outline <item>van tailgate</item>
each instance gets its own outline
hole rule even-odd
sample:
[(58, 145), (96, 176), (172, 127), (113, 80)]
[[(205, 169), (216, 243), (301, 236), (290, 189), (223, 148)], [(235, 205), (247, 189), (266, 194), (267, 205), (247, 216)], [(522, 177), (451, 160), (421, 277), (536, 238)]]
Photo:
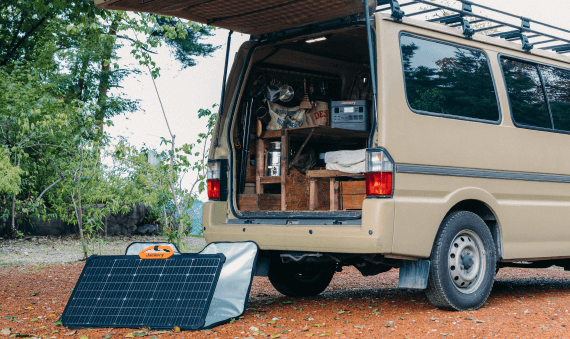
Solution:
[(361, 0), (270, 0), (263, 1), (257, 0), (250, 1), (236, 0), (94, 0), (97, 7), (112, 10), (121, 10), (153, 13), (178, 17), (196, 22), (207, 24), (248, 34), (257, 35), (273, 32), (286, 28), (302, 26), (309, 24), (325, 21), (345, 16), (364, 12), (364, 7)]

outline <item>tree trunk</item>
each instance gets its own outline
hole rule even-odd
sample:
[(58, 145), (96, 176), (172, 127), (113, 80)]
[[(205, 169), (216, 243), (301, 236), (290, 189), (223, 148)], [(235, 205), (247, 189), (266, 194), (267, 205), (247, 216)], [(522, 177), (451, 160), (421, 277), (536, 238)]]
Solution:
[[(113, 44), (107, 46), (105, 52), (101, 61), (101, 73), (99, 86), (98, 105), (101, 106), (101, 101), (107, 97), (108, 88), (109, 84), (108, 84), (110, 64), (104, 64), (111, 59), (115, 45)], [(103, 121), (105, 117), (105, 113), (103, 109), (95, 114), (95, 119), (100, 122), (99, 125), (102, 134), (103, 128)], [(112, 36), (116, 36), (116, 31), (118, 28), (119, 20), (115, 18), (110, 26), (108, 35)]]
[[(99, 93), (97, 101), (99, 107), (104, 107), (101, 102), (106, 99), (108, 90), (109, 83), (108, 83), (110, 67), (110, 63), (106, 64), (106, 61), (110, 61), (115, 45), (114, 43), (107, 47), (102, 60), (101, 61), (101, 70), (99, 88)], [(105, 113), (105, 109), (101, 108), (100, 111), (95, 113), (95, 117), (99, 131), (99, 135), (103, 136)], [(116, 16), (110, 26), (108, 35), (116, 36), (116, 31), (118, 27), (119, 21)], [(101, 164), (101, 149), (98, 149), (98, 156)]]
[[(11, 215), (11, 232), (13, 237), (16, 236), (17, 232), (17, 228), (15, 222), (15, 206), (16, 194), (13, 194), (12, 198)], [(18, 157), (17, 163), (17, 167), (21, 166), (20, 165), (20, 157)]]
[(174, 165), (175, 145), (175, 137), (176, 136), (172, 135), (172, 144), (170, 158), (169, 181), (169, 185), (172, 193), (175, 206), (176, 210), (178, 214), (179, 221), (179, 225), (178, 230), (180, 239), (182, 239), (182, 235), (184, 230), (184, 225), (182, 219), (181, 220), (182, 215), (177, 197), (175, 190), (173, 178)]

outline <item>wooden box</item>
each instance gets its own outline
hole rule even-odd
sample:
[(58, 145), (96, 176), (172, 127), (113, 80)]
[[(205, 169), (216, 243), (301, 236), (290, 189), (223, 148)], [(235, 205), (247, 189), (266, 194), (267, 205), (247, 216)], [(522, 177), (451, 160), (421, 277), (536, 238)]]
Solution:
[(365, 181), (344, 181), (340, 183), (340, 209), (345, 210), (361, 210), (363, 202), (366, 197), (366, 190)]
[(258, 211), (280, 211), (281, 194), (238, 194), (237, 202), (238, 208), (241, 211), (255, 212)]

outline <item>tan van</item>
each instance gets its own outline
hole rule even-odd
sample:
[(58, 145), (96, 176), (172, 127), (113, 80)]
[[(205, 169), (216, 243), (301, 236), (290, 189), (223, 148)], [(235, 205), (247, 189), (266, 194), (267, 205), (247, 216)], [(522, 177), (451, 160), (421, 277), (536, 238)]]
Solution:
[[(395, 267), (400, 268), (399, 287), (423, 289), (432, 303), (441, 308), (461, 310), (481, 308), (490, 293), (497, 269), (504, 266), (541, 267), (556, 265), (570, 268), (570, 161), (570, 91), (570, 58), (562, 54), (570, 51), (570, 39), (538, 32), (543, 23), (520, 17), (521, 26), (476, 15), (469, 0), (458, 10), (422, 0), (409, 2), (434, 6), (406, 16), (396, 0), (384, 0), (365, 8), (360, 0), (324, 1), (269, 1), (96, 0), (98, 7), (168, 14), (253, 35), (241, 46), (229, 75), (209, 156), (208, 191), (210, 200), (203, 205), (203, 231), (207, 242), (252, 240), (262, 249), (256, 275), (267, 276), (276, 289), (287, 296), (310, 296), (320, 294), (343, 266), (354, 266), (365, 276), (383, 273)], [(458, 14), (427, 22), (410, 17), (443, 8)], [(487, 20), (492, 25), (477, 29), (470, 24)], [(486, 36), (477, 32), (491, 29), (499, 30)], [(494, 15), (511, 15), (486, 8)]]

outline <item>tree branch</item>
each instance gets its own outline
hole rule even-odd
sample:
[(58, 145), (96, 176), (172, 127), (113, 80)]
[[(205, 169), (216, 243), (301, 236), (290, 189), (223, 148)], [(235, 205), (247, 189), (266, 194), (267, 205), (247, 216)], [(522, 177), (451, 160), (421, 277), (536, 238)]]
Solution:
[(20, 13), (20, 20), (18, 26), (15, 31), (12, 37), (12, 40), (8, 48), (10, 50), (14, 44), (19, 34), (17, 33), (19, 33), (24, 21), (24, 17), (23, 12), (22, 10)]
[[(127, 36), (121, 35), (116, 35), (117, 38), (125, 39), (130, 41), (133, 42), (137, 42), (137, 41)], [(142, 47), (138, 47), (146, 52), (153, 54), (159, 54), (156, 52), (154, 52), (147, 49), (141, 46)]]
[(5, 66), (10, 58), (12, 57), (15, 52), (20, 46), (36, 29), (40, 27), (47, 18), (47, 15), (44, 15), (31, 29), (31, 30), (25, 33), (25, 34), (18, 42), (7, 54), (5, 58), (0, 62), (0, 66)]
[(53, 183), (48, 186), (37, 198), (36, 200), (38, 200), (42, 198), (42, 197), (47, 191), (58, 183), (65, 179), (66, 176), (62, 176), (61, 178), (57, 180)]

